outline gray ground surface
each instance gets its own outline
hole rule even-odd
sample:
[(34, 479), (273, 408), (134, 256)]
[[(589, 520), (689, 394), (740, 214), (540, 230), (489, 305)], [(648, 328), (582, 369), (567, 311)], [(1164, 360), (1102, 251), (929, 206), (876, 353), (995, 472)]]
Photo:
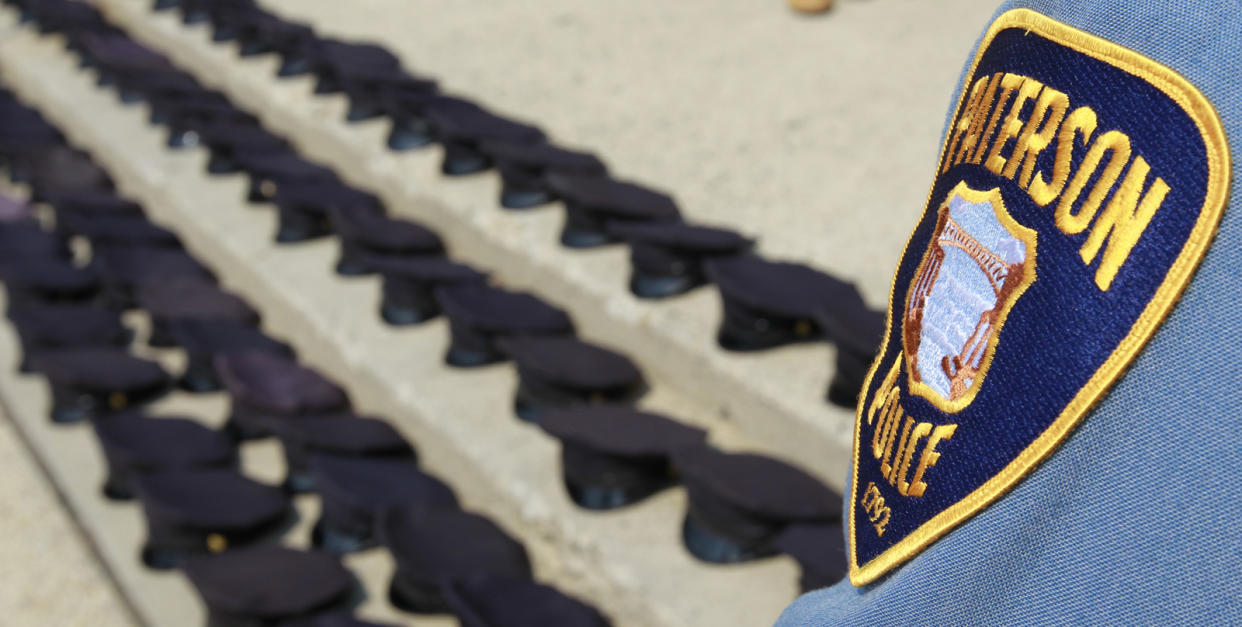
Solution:
[[(470, 3), (435, 0), (369, 0), (362, 2), (267, 0), (268, 4), (292, 17), (310, 21), (325, 34), (381, 41), (401, 53), (410, 68), (441, 79), (446, 89), (479, 99), (501, 111), (539, 123), (564, 144), (598, 151), (618, 174), (671, 191), (693, 219), (732, 226), (760, 237), (766, 255), (809, 263), (859, 282), (873, 306), (884, 305), (894, 262), (925, 199), (946, 106), (960, 67), (995, 3), (977, 0), (845, 0), (830, 16), (807, 19), (789, 14), (778, 0), (633, 0), (621, 3), (598, 0), (500, 0)], [(130, 617), (51, 487), (4, 419), (0, 423), (0, 625), (128, 625)], [(180, 579), (134, 573), (132, 583), (185, 594)], [(367, 587), (381, 590), (387, 565), (356, 565), (365, 573), (378, 573)], [(137, 539), (136, 520), (116, 522), (127, 530), (126, 543)], [(116, 559), (134, 559), (128, 543)], [(94, 477), (80, 489), (94, 489)]]
[(3, 624), (15, 626), (89, 625), (103, 627), (123, 627), (133, 625), (130, 615), (73, 521), (58, 499), (55, 490), (30, 454), (8, 415), (0, 415), (0, 614)]

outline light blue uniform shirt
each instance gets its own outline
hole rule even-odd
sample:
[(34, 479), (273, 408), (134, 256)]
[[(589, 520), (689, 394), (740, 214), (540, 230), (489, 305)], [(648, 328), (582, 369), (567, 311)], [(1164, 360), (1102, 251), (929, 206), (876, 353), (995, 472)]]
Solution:
[[(1242, 624), (1242, 188), (1234, 184), (1216, 238), (1174, 310), (1111, 391), (1048, 458), (1011, 491), (872, 584), (856, 588), (848, 580), (798, 599), (779, 620), (781, 627), (852, 624)], [(1242, 138), (1242, 1), (1228, 0), (1010, 0), (997, 13), (1023, 7), (1138, 52), (1172, 68), (1201, 91), (1220, 113), (1233, 157), (1233, 179), (1237, 181), (1242, 153), (1235, 149)]]

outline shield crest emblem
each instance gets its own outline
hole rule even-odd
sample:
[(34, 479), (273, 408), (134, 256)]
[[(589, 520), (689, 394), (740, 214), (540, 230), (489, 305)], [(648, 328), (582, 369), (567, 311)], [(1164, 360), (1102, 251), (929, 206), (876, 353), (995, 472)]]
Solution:
[(963, 182), (953, 189), (941, 205), (933, 235), (907, 295), (902, 334), (910, 392), (923, 397), (945, 412), (957, 412), (968, 406), (982, 386), (1008, 312), (1036, 278), (1036, 232), (1017, 223), (1006, 210), (999, 187), (988, 191), (973, 190)]

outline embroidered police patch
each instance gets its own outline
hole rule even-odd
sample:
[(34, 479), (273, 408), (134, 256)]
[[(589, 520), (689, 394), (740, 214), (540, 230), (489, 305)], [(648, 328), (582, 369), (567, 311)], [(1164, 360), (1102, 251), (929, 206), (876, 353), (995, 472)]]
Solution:
[(1212, 239), (1227, 199), (1230, 169), (1227, 142), (1215, 111), (1198, 90), (1168, 68), (1127, 49), (1024, 9), (1003, 13), (982, 41), (948, 132), (929, 202), (896, 271), (885, 338), (858, 405), (850, 511), (850, 579), (856, 586), (872, 582), (998, 498), (1051, 453), (1102, 396), (1149, 339), (1181, 293)]

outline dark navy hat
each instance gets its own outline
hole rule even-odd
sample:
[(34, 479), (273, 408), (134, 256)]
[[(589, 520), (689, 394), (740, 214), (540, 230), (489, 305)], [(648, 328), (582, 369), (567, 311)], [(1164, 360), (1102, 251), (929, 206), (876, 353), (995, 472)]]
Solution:
[(140, 100), (143, 85), (137, 84), (152, 77), (176, 72), (163, 56), (123, 35), (111, 32), (88, 33), (81, 37), (82, 56), (85, 63), (96, 68), (100, 76), (99, 85), (117, 83), (120, 87), (119, 96), (123, 102), (136, 102)]
[(309, 25), (262, 14), (254, 14), (247, 22), (239, 27), (239, 54), (244, 57), (270, 53), (281, 54), (282, 60), (276, 76), (283, 77), (297, 76), (312, 71), (314, 62), (312, 54), (317, 35)]
[(445, 359), (447, 364), (458, 367), (474, 367), (502, 361), (507, 357), (495, 345), (497, 338), (513, 335), (556, 335), (573, 334), (573, 322), (565, 312), (528, 293), (507, 291), (499, 288), (481, 285), (444, 286), (436, 291), (437, 300), (450, 321), (451, 343)]
[(555, 588), (522, 578), (481, 574), (451, 581), (444, 586), (444, 597), (451, 612), (459, 618), (462, 627), (542, 627), (546, 626), (567, 627), (608, 627), (610, 623), (594, 608), (561, 592)]
[(231, 547), (248, 545), (271, 538), (292, 519), (292, 511), (288, 498), (280, 489), (254, 481), (231, 469), (210, 468), (170, 470), (134, 476), (133, 486), (146, 516), (148, 535), (142, 551), (142, 560), (148, 567), (162, 569), (178, 567), (190, 556), (207, 553), (219, 553)]
[(273, 422), (322, 414), (341, 412), (349, 409), (349, 398), (341, 388), (314, 370), (299, 365), (290, 359), (265, 351), (248, 350), (218, 354), (215, 359), (216, 371), (231, 396), (232, 410), (227, 429), (240, 439), (264, 437), (270, 434)]
[(827, 400), (842, 407), (854, 408), (867, 374), (878, 350), (883, 337), (885, 321), (885, 312), (869, 309), (859, 296), (857, 300), (845, 299), (823, 312), (821, 319), (828, 336), (835, 343), (837, 350), (835, 371), (827, 392)]
[(168, 71), (121, 73), (116, 80), (120, 88), (120, 97), (122, 102), (131, 103), (141, 100), (154, 101), (166, 101), (170, 98), (182, 99), (199, 97), (207, 91), (193, 78), (170, 67)]
[(30, 258), (0, 260), (0, 277), (6, 284), (9, 303), (26, 302), (83, 302), (94, 298), (100, 291), (100, 275), (94, 266), (77, 267), (63, 259), (40, 256)]
[(846, 551), (845, 536), (841, 523), (817, 524), (804, 523), (790, 525), (773, 540), (773, 545), (780, 551), (793, 557), (801, 567), (800, 588), (805, 592), (830, 586), (842, 580), (848, 573), (848, 559)]
[(303, 618), (279, 622), (280, 627), (397, 627), (388, 623), (379, 623), (356, 618), (348, 611), (336, 611)]
[(856, 302), (862, 299), (855, 285), (800, 264), (767, 261), (752, 254), (710, 259), (706, 265), (708, 275), (720, 290), (723, 309), (722, 321), (717, 336), (720, 346), (728, 350), (739, 351), (763, 350), (793, 343), (827, 339), (821, 321), (823, 312), (842, 302)]
[(392, 325), (406, 325), (420, 323), (439, 316), (441, 309), (436, 294), (438, 287), (485, 283), (487, 275), (466, 265), (453, 262), (441, 257), (404, 255), (371, 255), (363, 256), (363, 265), (383, 275), (382, 297), (380, 313), (383, 320)]
[(332, 414), (327, 416), (276, 422), (272, 428), (282, 443), (286, 462), (287, 474), (284, 485), (287, 490), (296, 493), (314, 491), (314, 481), (309, 469), (308, 456), (312, 454), (399, 459), (413, 462), (416, 458), (414, 449), (397, 430), (383, 420), (355, 416), (351, 414)]
[(394, 557), (397, 566), (389, 588), (389, 600), (397, 607), (406, 611), (426, 614), (448, 612), (449, 608), (444, 597), (444, 587), (454, 581), (478, 574), (489, 574), (530, 579), (531, 567), (525, 548), (488, 518), (480, 515), (452, 509), (440, 509), (412, 506), (387, 511), (378, 520), (379, 535)]
[[(259, 128), (259, 121), (251, 114), (237, 109), (225, 98), (212, 91), (193, 98), (186, 98), (168, 95), (152, 97), (152, 123), (168, 125), (167, 145), (171, 148), (182, 148), (203, 145), (210, 147), (204, 140), (203, 130), (214, 126), (227, 127), (246, 127)], [(209, 161), (208, 171), (214, 173), (226, 173), (236, 171), (239, 167), (223, 154), (219, 156), (214, 152), (210, 155), (214, 161)], [(271, 142), (270, 136), (265, 137), (260, 135), (256, 142)], [(226, 147), (225, 142), (219, 142)]]
[(238, 457), (231, 442), (226, 437), (194, 420), (180, 417), (147, 417), (133, 412), (100, 418), (94, 421), (95, 432), (107, 460), (108, 474), (102, 491), (107, 498), (115, 500), (128, 500), (133, 498), (133, 484), (136, 477), (142, 474), (180, 469), (209, 468), (235, 468)]
[[(27, 262), (38, 264), (60, 261), (67, 263), (71, 256), (67, 243), (60, 234), (44, 230), (38, 221), (32, 217), (17, 217), (13, 219), (0, 221), (0, 265), (13, 264), (19, 268)], [(21, 268), (13, 272), (22, 273)]]
[(135, 291), (144, 283), (192, 279), (203, 281), (214, 281), (213, 274), (182, 249), (118, 245), (99, 245), (92, 248), (106, 287), (106, 299), (118, 308), (130, 309), (136, 306)]
[(538, 424), (548, 433), (561, 441), (561, 462), (563, 477), (568, 493), (575, 503), (587, 509), (607, 510), (637, 502), (673, 484), (675, 480), (670, 461), (670, 454), (681, 447), (703, 445), (707, 435), (703, 430), (688, 426), (661, 415), (641, 412), (631, 407), (611, 405), (544, 411)]
[(270, 352), (289, 359), (294, 357), (293, 351), (286, 345), (268, 336), (247, 322), (206, 318), (180, 318), (168, 322), (168, 333), (173, 343), (183, 348), (187, 355), (187, 367), (178, 383), (182, 389), (198, 393), (216, 391), (222, 386), (215, 368), (215, 356), (225, 353), (248, 350)]
[(525, 335), (501, 338), (500, 349), (516, 363), (520, 381), (513, 405), (519, 419), (538, 423), (542, 414), (550, 409), (614, 403), (629, 403), (642, 396), (647, 389), (642, 373), (627, 357), (599, 346), (588, 343), (571, 336), (539, 336)]
[(167, 391), (169, 380), (167, 373), (155, 362), (132, 356), (123, 349), (114, 347), (87, 347), (46, 350), (30, 355), (28, 359), (31, 369), (44, 375), (50, 384), (52, 395), (52, 421), (61, 423), (74, 422), (99, 413), (115, 412), (153, 400)]
[(183, 121), (187, 129), (193, 131), (193, 136), (182, 134), (178, 142), (183, 145), (204, 145), (210, 150), (210, 156), (207, 169), (210, 174), (230, 174), (242, 169), (242, 159), (257, 163), (261, 156), (270, 154), (289, 155), (288, 143), (251, 120), (211, 113), (209, 121), (199, 122), (204, 112), (193, 114), (198, 117)]
[(33, 354), (47, 349), (70, 348), (90, 346), (127, 346), (133, 335), (121, 322), (120, 317), (114, 310), (89, 304), (41, 304), (28, 302), (16, 304), (10, 308), (8, 314), (16, 329), (23, 351), (22, 371), (29, 371), (26, 359)]
[(152, 329), (148, 344), (158, 347), (172, 347), (176, 342), (170, 332), (170, 326), (174, 321), (184, 319), (205, 319), (231, 321), (254, 325), (259, 324), (260, 316), (245, 300), (222, 289), (213, 283), (197, 278), (174, 278), (169, 280), (145, 282), (135, 288), (135, 302), (151, 316)]
[(4, 194), (0, 194), (0, 229), (16, 221), (22, 221), (31, 220), (29, 206), (23, 202)]
[(711, 258), (737, 255), (750, 251), (755, 242), (732, 231), (677, 222), (621, 222), (608, 225), (610, 233), (625, 240), (630, 246), (631, 273), (630, 291), (641, 298), (663, 298), (684, 293), (708, 282), (703, 261)]
[(112, 182), (107, 173), (91, 160), (89, 156), (78, 150), (65, 146), (56, 146), (30, 154), (24, 165), (29, 169), (27, 174), (34, 201), (41, 201), (45, 194), (53, 194), (61, 190), (113, 189)]
[(44, 195), (45, 201), (54, 207), (58, 216), (63, 216), (69, 214), (95, 216), (144, 216), (143, 207), (135, 201), (118, 195), (110, 190), (87, 189), (85, 190), (54, 190)]
[(386, 143), (390, 149), (397, 151), (409, 150), (426, 146), (435, 140), (436, 134), (428, 113), (436, 108), (451, 109), (473, 106), (470, 102), (462, 98), (429, 91), (389, 90), (382, 93), (384, 100), (382, 106), (392, 120), (392, 127)]
[(382, 114), (388, 92), (434, 92), (436, 85), (434, 81), (413, 77), (402, 69), (398, 58), (383, 47), (372, 44), (347, 42), (325, 39), (311, 45), (319, 79), (316, 88), (316, 93), (331, 93), (344, 90), (349, 99), (350, 107), (346, 117), (347, 121), (360, 121)]
[(139, 215), (105, 215), (66, 212), (58, 213), (57, 222), (58, 228), (70, 234), (84, 237), (97, 245), (127, 245), (178, 248), (182, 246), (175, 233), (151, 223), (146, 217)]
[(550, 174), (578, 177), (594, 177), (606, 175), (607, 171), (605, 164), (595, 155), (563, 149), (544, 142), (528, 143), (516, 143), (507, 141), (489, 140), (480, 143), (480, 150), (495, 162), (503, 183), (500, 201), (502, 207), (512, 209), (524, 209), (548, 203), (558, 198), (546, 179)]
[(318, 77), (314, 93), (321, 94), (335, 93), (342, 90), (344, 83), (350, 80), (354, 73), (370, 73), (394, 71), (399, 69), (400, 61), (394, 54), (378, 44), (349, 42), (325, 38), (320, 38), (312, 44), (314, 68)]
[(444, 144), (445, 152), (441, 169), (444, 174), (453, 176), (470, 174), (488, 169), (492, 166), (492, 160), (480, 147), (481, 142), (498, 142), (518, 144), (530, 144), (544, 140), (544, 133), (536, 127), (511, 120), (486, 110), (476, 104), (461, 100), (442, 102), (426, 110), (427, 119), (435, 130), (437, 138)]
[(392, 102), (395, 94), (434, 94), (439, 87), (434, 80), (413, 76), (400, 68), (387, 69), (357, 70), (350, 72), (341, 86), (350, 101), (345, 120), (352, 122), (362, 121), (386, 114), (388, 103)]
[(585, 177), (554, 174), (547, 177), (548, 186), (565, 202), (567, 213), (560, 239), (563, 245), (575, 248), (588, 248), (619, 241), (607, 228), (614, 222), (675, 222), (681, 219), (679, 209), (674, 199), (668, 195), (636, 184), (616, 180), (606, 176)]
[(379, 200), (373, 195), (353, 188), (334, 178), (326, 176), (309, 180), (296, 181), (280, 185), (273, 200), (278, 208), (280, 221), (276, 242), (293, 242), (306, 240), (330, 234), (335, 226), (331, 218), (336, 214), (351, 215), (355, 213), (376, 213), (382, 210)]
[(333, 211), (333, 222), (341, 240), (341, 256), (336, 267), (338, 273), (349, 276), (371, 273), (373, 269), (365, 261), (372, 256), (442, 255), (445, 251), (443, 242), (434, 231), (414, 222), (386, 217), (380, 211), (374, 210), (341, 208)]
[(376, 522), (389, 510), (401, 507), (425, 509), (456, 509), (458, 505), (455, 494), (447, 485), (417, 468), (412, 459), (352, 457), (311, 453), (309, 457), (310, 471), (322, 505), (321, 516), (313, 531), (312, 539), (316, 547), (335, 552), (351, 552), (373, 547), (376, 543)]
[(281, 185), (303, 184), (336, 179), (335, 174), (330, 169), (314, 164), (291, 152), (285, 151), (273, 151), (265, 153), (240, 153), (234, 156), (241, 168), (250, 174), (251, 184), (248, 199), (252, 202), (269, 202), (275, 199)]
[[(333, 614), (343, 610), (353, 596), (357, 586), (356, 578), (340, 562), (339, 557), (316, 551), (304, 551), (273, 545), (264, 545), (229, 551), (216, 555), (199, 555), (186, 561), (183, 571), (197, 590), (207, 609), (209, 627), (252, 627), (271, 625), (292, 625), (294, 620), (309, 620), (320, 614)], [(317, 621), (306, 625), (321, 625)]]
[(239, 26), (249, 20), (256, 13), (263, 13), (254, 0), (217, 0), (206, 7), (212, 21), (212, 42), (226, 42), (235, 39), (239, 32)]
[(756, 454), (728, 453), (704, 446), (695, 448), (684, 448), (674, 452), (674, 463), (681, 475), (689, 497), (688, 511), (683, 526), (683, 538), (689, 551), (701, 560), (716, 563), (731, 563), (752, 560), (776, 554), (773, 539), (790, 524), (801, 522), (827, 523), (840, 521), (841, 497), (806, 472), (780, 461)]

